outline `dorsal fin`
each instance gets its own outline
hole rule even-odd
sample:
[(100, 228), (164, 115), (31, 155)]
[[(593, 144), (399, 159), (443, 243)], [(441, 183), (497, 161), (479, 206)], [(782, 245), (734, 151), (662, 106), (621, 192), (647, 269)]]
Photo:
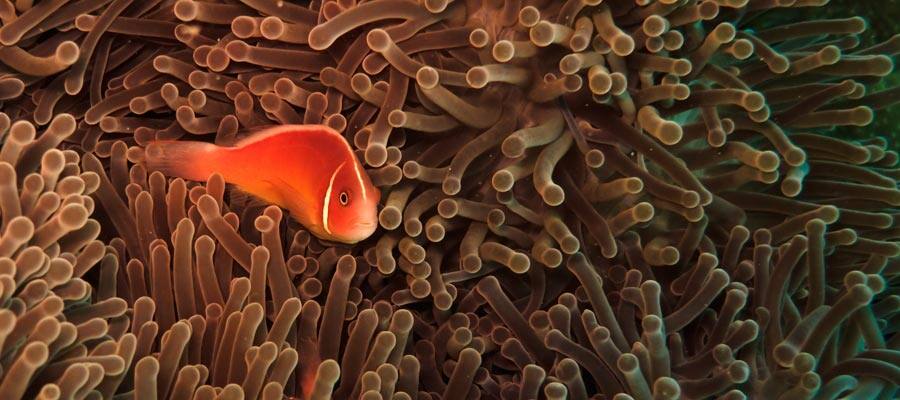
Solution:
[(270, 129), (279, 127), (281, 125), (273, 124), (267, 124), (251, 127), (245, 127), (240, 129), (232, 136), (222, 143), (217, 143), (222, 146), (233, 147), (237, 146), (240, 143), (262, 132)]
[(296, 125), (267, 125), (265, 126), (260, 126), (249, 129), (243, 134), (236, 135), (235, 147), (240, 147), (245, 145), (263, 140), (286, 131), (296, 129)]
[(296, 124), (294, 125), (268, 125), (255, 127), (239, 131), (234, 138), (233, 144), (226, 144), (230, 146), (238, 147), (257, 142), (286, 131), (323, 130), (345, 140), (342, 135), (329, 127), (322, 125), (311, 124), (309, 125)]

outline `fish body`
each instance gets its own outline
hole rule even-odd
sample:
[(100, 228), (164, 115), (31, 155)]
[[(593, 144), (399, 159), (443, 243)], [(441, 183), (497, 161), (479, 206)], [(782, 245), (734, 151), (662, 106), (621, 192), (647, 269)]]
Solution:
[(319, 238), (346, 243), (355, 243), (369, 237), (377, 228), (377, 206), (380, 195), (344, 137), (332, 129), (321, 125), (283, 125), (262, 130), (229, 147), (204, 142), (186, 141), (159, 141), (149, 144), (145, 150), (145, 160), (148, 170), (157, 170), (166, 175), (196, 181), (205, 181), (214, 173), (219, 173), (225, 181), (256, 197), (289, 210), (292, 216)]

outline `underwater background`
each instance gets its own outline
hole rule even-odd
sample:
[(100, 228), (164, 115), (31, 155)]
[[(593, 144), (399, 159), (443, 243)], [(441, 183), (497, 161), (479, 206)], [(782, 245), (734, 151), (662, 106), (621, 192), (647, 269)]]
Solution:
[[(515, 399), (632, 400), (707, 399), (895, 399), (900, 391), (900, 128), (900, 75), (895, 67), (900, 49), (900, 1), (891, 0), (0, 0), (0, 399), (389, 399), (394, 400)], [(149, 169), (147, 146), (157, 141), (199, 141), (228, 146), (271, 125), (323, 125), (341, 134), (381, 195), (375, 234), (353, 245), (321, 240), (286, 210), (252, 197), (217, 172), (198, 182)]]
[[(866, 41), (877, 42), (887, 40), (898, 32), (898, 18), (900, 18), (900, 3), (896, 0), (876, 1), (831, 0), (829, 7), (824, 7), (817, 10), (823, 17), (831, 18), (837, 15), (856, 15), (864, 17), (868, 21), (869, 29), (860, 36)], [(851, 137), (866, 137), (867, 131), (876, 132), (891, 141), (893, 149), (897, 149), (900, 136), (895, 127), (900, 123), (900, 111), (896, 106), (881, 111), (871, 126), (863, 129), (854, 128), (837, 130), (836, 135), (851, 135)], [(895, 70), (884, 78), (882, 82), (877, 85), (879, 89), (895, 87), (900, 83), (900, 74)]]

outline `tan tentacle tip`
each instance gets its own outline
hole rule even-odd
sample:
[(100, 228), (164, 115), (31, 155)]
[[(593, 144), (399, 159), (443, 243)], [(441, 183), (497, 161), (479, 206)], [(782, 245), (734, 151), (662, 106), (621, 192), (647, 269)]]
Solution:
[(126, 159), (130, 162), (137, 164), (143, 163), (145, 159), (145, 149), (141, 147), (134, 146), (129, 148), (126, 153)]
[(153, 59), (153, 66), (156, 71), (162, 73), (166, 73), (172, 70), (173, 61), (174, 61), (171, 57), (163, 55), (159, 55)]
[(723, 22), (717, 26), (711, 33), (716, 41), (720, 43), (726, 43), (734, 40), (736, 33), (736, 29), (734, 25), (727, 22)]
[(341, 5), (336, 2), (327, 2), (321, 5), (320, 12), (322, 17), (325, 21), (332, 20), (340, 14), (345, 10)]
[(679, 203), (686, 208), (692, 208), (697, 207), (700, 203), (700, 195), (695, 191), (685, 191), (679, 200)]
[(413, 179), (418, 178), (421, 174), (421, 165), (413, 159), (409, 161), (405, 162), (402, 168), (403, 176), (409, 179)]
[(544, 386), (544, 394), (548, 400), (562, 400), (568, 398), (568, 389), (566, 385), (562, 383), (558, 382), (551, 382)]
[(641, 202), (634, 206), (633, 211), (633, 215), (636, 221), (640, 223), (648, 222), (654, 217), (655, 213), (655, 209), (650, 203), (646, 202)]
[(523, 155), (526, 148), (526, 143), (524, 139), (520, 136), (516, 135), (511, 135), (504, 140), (501, 145), (501, 150), (504, 155), (509, 158), (515, 158), (519, 157)]
[(49, 356), (49, 348), (44, 342), (33, 342), (25, 346), (24, 350), (21, 356), (21, 360), (28, 364), (30, 367), (35, 368), (46, 362)]
[(176, 120), (183, 124), (189, 124), (193, 123), (196, 119), (196, 115), (194, 111), (189, 105), (184, 105), (177, 108), (176, 113)]
[(757, 168), (764, 172), (773, 172), (778, 168), (780, 164), (780, 160), (776, 152), (770, 151), (763, 151), (756, 157), (755, 162)]
[(784, 152), (783, 156), (785, 161), (788, 164), (792, 166), (799, 166), (806, 162), (807, 156), (805, 151), (797, 147), (793, 147)]
[(378, 143), (369, 143), (365, 150), (364, 157), (367, 164), (373, 167), (379, 167), (385, 164), (388, 158), (388, 154), (386, 146), (382, 144)]
[(761, 110), (766, 104), (765, 98), (762, 93), (754, 91), (745, 93), (741, 99), (742, 105), (747, 111), (754, 112)]
[(507, 192), (513, 188), (515, 181), (513, 174), (506, 170), (499, 170), (493, 174), (491, 183), (494, 189), (499, 192)]
[[(593, 66), (588, 73), (588, 86), (592, 93), (598, 95), (603, 95), (608, 93), (612, 90), (613, 84), (613, 76), (603, 71), (598, 66), (595, 70)], [(622, 94), (620, 93), (612, 93), (615, 94)]]
[(57, 47), (54, 55), (57, 62), (66, 66), (74, 64), (80, 56), (80, 50), (78, 44), (72, 41), (64, 41)]
[(603, 152), (597, 149), (591, 149), (584, 155), (585, 161), (588, 166), (592, 168), (599, 168), (604, 165), (605, 161), (605, 156)]
[(570, 54), (561, 58), (559, 62), (559, 69), (562, 73), (566, 75), (570, 75), (578, 72), (581, 68), (583, 64), (580, 58), (575, 54)]
[(330, 24), (326, 22), (327, 23), (320, 24), (311, 29), (308, 36), (308, 45), (314, 50), (323, 50), (328, 48), (337, 38), (330, 34), (329, 29), (331, 28)]
[(469, 69), (469, 70), (466, 74), (466, 80), (469, 85), (473, 88), (482, 88), (486, 86), (489, 81), (489, 74), (488, 70), (484, 67), (480, 66), (476, 66)]
[(205, 106), (207, 102), (207, 97), (204, 91), (194, 89), (189, 93), (187, 97), (188, 101), (188, 105), (195, 110), (197, 110)]
[(241, 39), (251, 38), (258, 31), (259, 27), (257, 20), (253, 17), (241, 15), (232, 20), (231, 27), (232, 33), (237, 37)]
[[(442, 190), (445, 194), (450, 195), (454, 195), (460, 192), (461, 188), (461, 181), (458, 177), (452, 176), (447, 176), (442, 183)], [(452, 217), (452, 215), (449, 217), (444, 216), (447, 218)]]
[[(358, 94), (364, 94), (369, 92), (373, 88), (372, 82), (369, 76), (363, 73), (357, 73), (352, 76), (350, 81), (351, 89)], [(291, 84), (291, 88), (293, 88), (293, 84)], [(276, 85), (278, 83), (276, 80)]]
[(518, 18), (519, 23), (526, 28), (530, 28), (536, 25), (540, 20), (540, 11), (536, 7), (532, 6), (526, 6), (519, 11)]
[(373, 29), (367, 34), (366, 39), (367, 44), (371, 50), (378, 52), (384, 52), (388, 50), (393, 43), (393, 42), (389, 35), (385, 30), (381, 29)]
[(408, 118), (405, 111), (399, 110), (394, 110), (389, 113), (388, 118), (388, 124), (395, 128), (399, 127), (403, 127), (406, 123)]
[(529, 37), (534, 44), (540, 47), (546, 47), (553, 43), (554, 30), (552, 24), (547, 21), (541, 21), (530, 28)]
[(771, 72), (778, 74), (781, 74), (787, 72), (791, 68), (791, 64), (790, 60), (782, 55), (778, 54), (777, 55), (767, 60), (767, 64)]
[(178, 0), (175, 4), (173, 10), (176, 17), (180, 20), (186, 22), (192, 21), (197, 18), (199, 12), (199, 8), (194, 0)]
[(851, 116), (850, 121), (852, 125), (859, 126), (864, 126), (868, 125), (873, 122), (874, 118), (874, 113), (871, 107), (865, 106), (858, 106), (851, 110)]
[(566, 92), (571, 93), (577, 92), (583, 85), (583, 80), (581, 76), (577, 75), (569, 75), (562, 78), (563, 80), (563, 87)]
[(507, 40), (500, 40), (495, 43), (492, 49), (492, 55), (495, 60), (499, 62), (508, 62), (514, 57), (515, 53), (515, 48), (512, 42)]
[(84, 225), (89, 216), (88, 211), (83, 205), (77, 204), (70, 204), (62, 209), (59, 214), (59, 221), (65, 230), (71, 230), (76, 229)]
[(22, 144), (28, 143), (34, 140), (36, 135), (36, 130), (34, 125), (30, 122), (26, 120), (18, 120), (12, 124), (9, 130), (9, 135), (7, 140), (11, 140), (15, 143)]
[(77, 127), (77, 122), (74, 116), (68, 113), (61, 113), (56, 115), (50, 123), (48, 130), (50, 132), (61, 135), (68, 135), (73, 133)]
[(656, 15), (651, 15), (645, 19), (642, 25), (643, 32), (647, 35), (651, 37), (657, 37), (668, 31), (669, 27), (670, 27), (668, 19), (662, 16)]
[(780, 187), (783, 195), (787, 197), (795, 197), (801, 193), (802, 189), (802, 181), (798, 179), (785, 178), (782, 182)]
[(616, 37), (611, 44), (612, 46), (612, 51), (617, 55), (622, 57), (630, 55), (635, 49), (635, 43), (632, 37), (628, 35), (624, 34)]
[(841, 58), (842, 53), (840, 48), (836, 46), (832, 45), (828, 45), (820, 50), (817, 54), (823, 65), (832, 65), (838, 62)]
[(20, 30), (6, 29), (0, 28), (0, 44), (7, 46), (12, 46), (16, 45), (23, 35), (25, 30)]
[(12, 235), (9, 237), (13, 237), (27, 239), (33, 235), (35, 228), (34, 223), (28, 218), (24, 216), (20, 216), (12, 219), (9, 223), (5, 235)]
[[(13, 77), (5, 77), (0, 80), (0, 88), (2, 88), (3, 98), (4, 100), (8, 99), (12, 99), (21, 96), (25, 89), (25, 82), (21, 79)], [(69, 91), (69, 85), (65, 88)], [(77, 93), (77, 89), (76, 91), (71, 94)], [(78, 88), (80, 91), (80, 86)]]
[(755, 49), (753, 43), (746, 39), (738, 39), (733, 42), (729, 50), (729, 51), (735, 58), (740, 60), (744, 60), (750, 57), (753, 53)]
[(11, 120), (7, 113), (1, 112), (0, 112), (0, 133), (4, 133), (10, 126), (11, 122)]
[(850, 26), (849, 33), (858, 34), (862, 33), (867, 30), (868, 25), (867, 21), (861, 17), (858, 16), (854, 17), (848, 18), (848, 22), (850, 22)]
[(340, 73), (336, 68), (332, 67), (326, 67), (320, 71), (319, 81), (326, 86), (334, 86), (337, 82), (340, 77)]
[(347, 119), (341, 114), (332, 114), (325, 118), (325, 125), (340, 133), (343, 133), (347, 126)]
[(423, 0), (424, 5), (426, 9), (430, 12), (435, 14), (443, 12), (448, 6), (452, 0)]
[(259, 99), (260, 105), (264, 111), (271, 113), (275, 111), (279, 108), (281, 99), (277, 94), (271, 93), (264, 93)]
[(119, 125), (118, 118), (112, 117), (102, 117), (99, 124), (98, 124), (103, 132), (114, 132), (119, 129)]
[(426, 66), (419, 69), (416, 74), (416, 81), (419, 86), (425, 89), (432, 89), (436, 87), (439, 83), (439, 74), (435, 68)]
[(235, 61), (241, 62), (248, 61), (251, 48), (251, 46), (245, 42), (240, 40), (235, 40), (230, 42), (225, 46), (225, 50), (230, 58)]
[(87, 32), (93, 29), (97, 18), (96, 16), (87, 14), (82, 14), (75, 18), (75, 28), (83, 32)]
[(555, 184), (550, 184), (543, 188), (540, 194), (545, 203), (552, 206), (559, 206), (564, 202), (565, 198), (565, 194), (562, 188)]
[(5, 185), (9, 185), (13, 184), (16, 178), (16, 174), (15, 170), (13, 166), (7, 162), (0, 162), (0, 181)]
[(280, 18), (272, 16), (268, 16), (261, 21), (259, 27), (260, 34), (265, 38), (271, 40), (275, 40), (281, 38), (285, 31), (285, 24)]
[(265, 233), (271, 231), (275, 225), (273, 220), (267, 216), (263, 215), (259, 215), (254, 221), (254, 228), (259, 231)]
[(691, 62), (686, 59), (679, 59), (674, 62), (673, 68), (673, 74), (677, 76), (685, 76), (691, 73), (693, 67)]
[(480, 49), (486, 47), (490, 42), (490, 36), (488, 32), (481, 28), (477, 28), (472, 31), (469, 35), (469, 43), (474, 47)]
[(384, 228), (390, 230), (396, 229), (400, 226), (402, 219), (402, 214), (400, 210), (396, 207), (392, 206), (386, 206), (378, 215), (380, 225)]

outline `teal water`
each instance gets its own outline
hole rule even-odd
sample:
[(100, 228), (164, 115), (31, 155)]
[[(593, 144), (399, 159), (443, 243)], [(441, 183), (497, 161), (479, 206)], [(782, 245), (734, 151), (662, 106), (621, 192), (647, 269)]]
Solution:
[[(812, 13), (815, 17), (823, 19), (846, 18), (857, 16), (865, 18), (869, 26), (859, 37), (861, 43), (859, 49), (883, 42), (900, 33), (900, 0), (831, 0), (827, 6), (823, 7), (792, 9), (779, 9), (777, 13), (768, 14), (751, 22), (750, 27), (758, 29), (804, 20), (810, 20), (808, 14)], [(889, 148), (900, 151), (900, 101), (892, 106), (876, 111), (875, 118), (870, 125), (863, 127), (839, 127), (832, 132), (834, 136), (846, 139), (858, 139), (879, 136), (888, 140)], [(894, 71), (869, 88), (870, 93), (900, 86), (900, 68), (895, 67)], [(896, 66), (900, 58), (895, 55), (893, 59)]]
[[(840, 18), (856, 15), (866, 18), (869, 24), (869, 28), (861, 37), (863, 44), (877, 43), (882, 42), (900, 33), (900, 0), (831, 0), (832, 7), (823, 7), (822, 11), (829, 15), (824, 16), (831, 18)], [(844, 129), (835, 133), (849, 137), (868, 137), (873, 134), (887, 138), (894, 150), (900, 149), (900, 102), (891, 107), (878, 111), (875, 120), (870, 126), (862, 128)], [(894, 71), (872, 89), (879, 90), (900, 86), (900, 69), (895, 67)], [(895, 66), (899, 60), (895, 55), (894, 60)]]

